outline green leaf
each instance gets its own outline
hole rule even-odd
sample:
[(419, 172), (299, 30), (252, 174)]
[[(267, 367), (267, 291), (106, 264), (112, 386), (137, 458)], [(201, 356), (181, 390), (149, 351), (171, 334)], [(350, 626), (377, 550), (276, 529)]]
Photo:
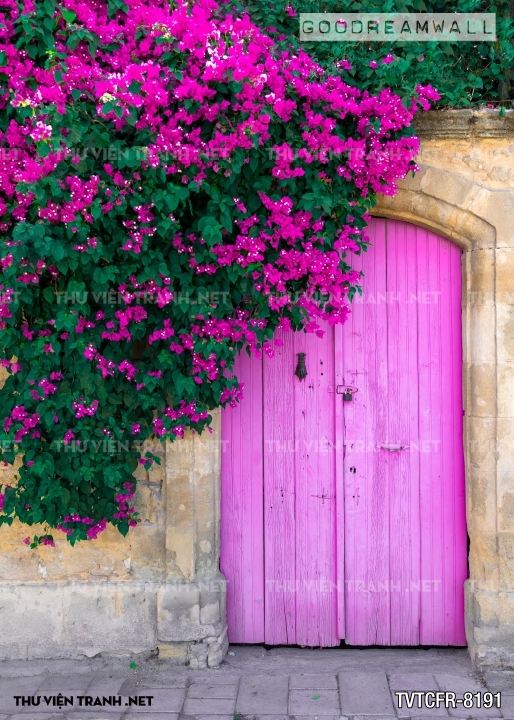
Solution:
[(46, 287), (43, 291), (43, 295), (46, 300), (51, 304), (53, 302), (54, 298), (54, 292), (53, 288), (49, 287)]
[(76, 17), (76, 13), (72, 11), (65, 8), (61, 8), (61, 13), (67, 23), (72, 23), (75, 21)]
[(56, 8), (54, 2), (51, 1), (53, 0), (44, 0), (43, 6), (45, 10), (48, 15), (53, 16)]

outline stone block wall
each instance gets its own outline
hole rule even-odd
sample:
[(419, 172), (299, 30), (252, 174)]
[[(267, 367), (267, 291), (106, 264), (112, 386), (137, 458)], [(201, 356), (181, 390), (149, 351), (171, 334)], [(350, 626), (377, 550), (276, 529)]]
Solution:
[[(125, 539), (111, 526), (94, 541), (83, 542), (71, 547), (60, 532), (53, 532), (57, 547), (41, 547), (31, 551), (23, 542), (24, 537), (38, 532), (38, 528), (28, 528), (18, 523), (0, 528), (0, 605), (4, 631), (0, 637), (0, 658), (11, 659), (94, 656), (100, 653), (112, 655), (153, 653), (198, 667), (218, 665), (227, 647), (225, 613), (225, 582), (218, 569), (219, 547), (219, 413), (215, 413), (214, 432), (195, 437), (190, 433), (182, 440), (164, 445), (156, 441), (154, 451), (161, 456), (162, 464), (149, 471), (139, 470), (136, 502), (142, 521)], [(5, 469), (1, 482), (8, 482)]]

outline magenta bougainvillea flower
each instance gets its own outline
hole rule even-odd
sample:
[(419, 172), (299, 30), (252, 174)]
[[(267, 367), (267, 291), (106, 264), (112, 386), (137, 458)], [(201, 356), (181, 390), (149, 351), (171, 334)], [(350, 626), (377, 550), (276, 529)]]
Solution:
[[(350, 259), (366, 245), (365, 224), (375, 193), (395, 194), (398, 180), (414, 169), (418, 143), (410, 126), (419, 106), (426, 109), (439, 95), (429, 86), (418, 86), (407, 102), (387, 87), (375, 96), (344, 83), (344, 73), (325, 71), (304, 52), (280, 48), (246, 16), (230, 16), (211, 0), (169, 3), (159, 0), (65, 0), (58, 6), (46, 0), (5, 0), (0, 11), (0, 361), (8, 378), (0, 392), (4, 414), (0, 459), (11, 465), (19, 453), (23, 459), (15, 485), (1, 489), (0, 524), (14, 519), (58, 529), (71, 542), (97, 538), (111, 522), (123, 533), (137, 524), (134, 471), (139, 464), (148, 471), (159, 458), (144, 446), (151, 435), (163, 440), (181, 438), (188, 428), (200, 432), (211, 423), (211, 409), (238, 403), (244, 389), (232, 372), (237, 351), (273, 355), (276, 328), (322, 334), (324, 326), (345, 322), (360, 278)], [(53, 544), (48, 532), (30, 544)]]

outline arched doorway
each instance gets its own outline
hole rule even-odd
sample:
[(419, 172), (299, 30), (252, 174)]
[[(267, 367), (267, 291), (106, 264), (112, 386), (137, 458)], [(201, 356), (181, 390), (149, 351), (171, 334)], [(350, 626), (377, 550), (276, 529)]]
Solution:
[[(344, 639), (352, 645), (465, 645), (463, 584), (467, 574), (463, 444), (461, 305), (461, 251), (456, 245), (424, 229), (403, 222), (376, 218), (368, 228), (373, 246), (352, 264), (363, 269), (363, 295), (354, 299), (351, 317), (343, 328), (328, 329), (322, 340), (302, 333), (282, 335), (283, 345), (272, 359), (239, 358), (238, 373), (245, 383), (245, 398), (239, 408), (223, 411), (221, 482), (221, 569), (227, 579), (227, 612), (230, 641), (332, 646)], [(308, 376), (301, 382), (294, 374), (298, 353), (305, 353)]]

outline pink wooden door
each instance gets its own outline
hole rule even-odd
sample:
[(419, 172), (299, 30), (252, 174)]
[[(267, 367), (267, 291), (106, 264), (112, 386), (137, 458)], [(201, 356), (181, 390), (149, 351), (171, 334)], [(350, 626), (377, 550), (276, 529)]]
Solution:
[[(238, 361), (238, 372), (245, 385), (245, 398), (238, 408), (226, 410), (223, 414), (221, 568), (228, 580), (227, 609), (229, 620), (229, 637), (232, 642), (257, 642), (319, 646), (338, 646), (336, 545), (337, 535), (335, 489), (335, 441), (334, 402), (327, 402), (329, 391), (333, 391), (334, 361), (333, 331), (329, 331), (322, 340), (311, 335), (287, 333), (279, 335), (283, 342), (273, 359), (259, 360), (242, 355)], [(294, 374), (299, 352), (306, 352), (308, 376), (301, 383)]]
[[(461, 278), (459, 249), (437, 235), (404, 223), (376, 219), (370, 225), (373, 248), (356, 260), (364, 271), (363, 298), (355, 298), (350, 319), (344, 328), (328, 329), (323, 340), (303, 334), (282, 334), (283, 345), (272, 359), (239, 358), (237, 371), (245, 384), (245, 398), (239, 407), (223, 412), (221, 568), (228, 580), (227, 613), (231, 642), (333, 646), (342, 638), (354, 645), (464, 644), (463, 585), (467, 572), (462, 433), (461, 332), (460, 304)], [(306, 352), (307, 377), (302, 383), (294, 375), (298, 352)], [(358, 389), (351, 402), (345, 402), (335, 387), (347, 385)]]

